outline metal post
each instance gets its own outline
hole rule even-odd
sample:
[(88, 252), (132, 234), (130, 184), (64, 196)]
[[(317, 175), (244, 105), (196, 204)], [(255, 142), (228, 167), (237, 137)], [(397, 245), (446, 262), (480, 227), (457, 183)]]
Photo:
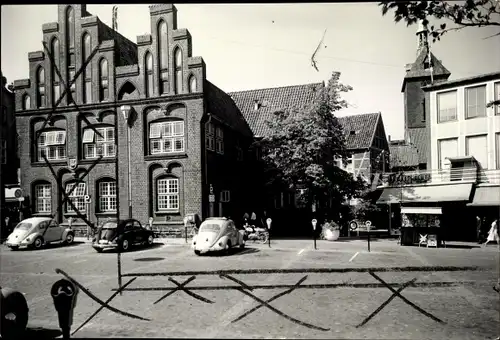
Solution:
[(368, 252), (370, 252), (370, 232), (368, 227)]
[(317, 250), (316, 241), (316, 234), (314, 229), (313, 233), (314, 237), (313, 235), (314, 239), (314, 249)]
[[(115, 189), (117, 200), (116, 210), (116, 214), (117, 226), (120, 222), (120, 202), (119, 187), (120, 189), (119, 180), (119, 145), (118, 141), (119, 137), (118, 120), (117, 98), (116, 81), (116, 75), (114, 71), (117, 70), (113, 62), (113, 70), (112, 74), (113, 80), (113, 93), (115, 120), (114, 119), (115, 129), (115, 140), (116, 146), (115, 155)], [(114, 49), (114, 53), (116, 53), (117, 39), (116, 41), (117, 11), (117, 6), (113, 6), (112, 10), (113, 26), (112, 24), (113, 33)], [(121, 252), (118, 248), (117, 257), (117, 265), (118, 285), (118, 289), (120, 289), (122, 285), (121, 268)], [(120, 290), (120, 296), (122, 293)]]

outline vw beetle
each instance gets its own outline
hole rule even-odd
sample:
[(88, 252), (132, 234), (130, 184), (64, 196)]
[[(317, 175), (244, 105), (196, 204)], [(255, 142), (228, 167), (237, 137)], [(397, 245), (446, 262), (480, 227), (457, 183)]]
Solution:
[(197, 234), (193, 237), (192, 246), (196, 255), (213, 251), (224, 251), (227, 255), (232, 247), (238, 246), (243, 249), (245, 245), (244, 235), (244, 231), (237, 229), (233, 221), (224, 217), (211, 217), (202, 222)]
[(7, 238), (6, 245), (13, 250), (16, 250), (20, 247), (25, 247), (39, 249), (46, 244), (55, 243), (59, 243), (72, 244), (74, 241), (74, 232), (72, 229), (60, 226), (55, 220), (49, 217), (32, 217), (24, 220), (17, 224), (13, 231)]

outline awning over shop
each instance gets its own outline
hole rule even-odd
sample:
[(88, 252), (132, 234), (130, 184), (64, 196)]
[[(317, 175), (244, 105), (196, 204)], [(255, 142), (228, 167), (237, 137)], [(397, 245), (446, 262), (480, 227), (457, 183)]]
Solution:
[(476, 187), (474, 197), (472, 203), (469, 203), (468, 206), (500, 206), (500, 186), (492, 186)]
[(440, 207), (402, 207), (401, 209), (401, 213), (408, 214), (433, 214), (437, 215), (438, 214), (442, 214), (442, 208)]
[(378, 204), (409, 203), (433, 203), (442, 202), (465, 201), (469, 201), (470, 199), (472, 187), (473, 183), (459, 183), (461, 184), (439, 185), (430, 185), (409, 187), (385, 188), (377, 203)]
[(5, 201), (8, 202), (24, 201), (24, 198), (22, 194), (22, 190), (18, 187), (14, 187), (12, 188), (5, 188)]

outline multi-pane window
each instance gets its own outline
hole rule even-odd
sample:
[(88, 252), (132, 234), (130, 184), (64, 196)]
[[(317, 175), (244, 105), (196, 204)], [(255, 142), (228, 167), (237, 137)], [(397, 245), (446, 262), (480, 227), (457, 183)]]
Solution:
[(206, 126), (206, 148), (209, 150), (214, 151), (215, 149), (215, 126), (211, 123), (207, 123)]
[[(57, 38), (53, 38), (51, 46), (51, 53), (54, 59), (54, 63), (51, 67), (52, 87), (52, 102), (54, 106), (60, 98), (60, 79), (56, 71), (61, 72), (60, 63), (60, 51), (59, 42)], [(57, 67), (57, 71), (56, 70)]]
[[(495, 100), (500, 101), (500, 82), (498, 82), (494, 84), (494, 90), (495, 94), (494, 96)], [(495, 113), (496, 115), (500, 115), (500, 104), (496, 104), (498, 105), (495, 105)]]
[(173, 210), (179, 210), (179, 180), (172, 178), (166, 178), (157, 180), (157, 205), (158, 211)]
[(145, 75), (146, 97), (150, 97), (153, 96), (153, 61), (152, 54), (148, 52), (145, 57)]
[(167, 121), (165, 122), (150, 123), (150, 132), (149, 136), (150, 144), (150, 153), (153, 154), (185, 152), (184, 129), (184, 121)]
[(49, 161), (54, 160), (62, 160), (66, 158), (66, 131), (62, 130), (57, 130), (53, 131), (46, 131), (41, 133), (38, 139), (37, 144), (37, 161), (44, 161), (43, 154)]
[(0, 164), (6, 164), (7, 162), (7, 140), (3, 139), (0, 139)]
[(30, 97), (28, 94), (24, 94), (23, 101), (23, 109), (25, 110), (29, 110), (31, 108), (31, 104)]
[(41, 67), (40, 66), (37, 72), (37, 80), (36, 78), (37, 86), (37, 106), (40, 107), (45, 107), (46, 105), (45, 83), (45, 73), (43, 68)]
[(182, 59), (182, 51), (179, 47), (175, 49), (174, 56), (174, 61), (175, 83), (175, 93), (178, 94), (182, 93), (182, 86), (183, 82), (182, 71), (183, 64)]
[[(85, 212), (85, 203), (86, 187), (85, 183), (77, 183), (74, 182), (66, 184), (66, 193), (72, 203), (79, 212)], [(66, 204), (66, 212), (76, 212), (68, 201)]]
[(480, 136), (476, 136), (466, 137), (466, 151), (468, 156), (473, 156), (483, 169), (488, 169), (488, 154), (487, 135), (482, 135)]
[(466, 118), (482, 117), (486, 117), (486, 86), (486, 85), (468, 88), (465, 89), (466, 97)]
[(222, 190), (220, 193), (220, 202), (230, 202), (230, 191), (228, 190)]
[(98, 191), (99, 197), (99, 212), (112, 212), (116, 211), (117, 202), (116, 197), (116, 181), (103, 181), (99, 183)]
[(438, 145), (439, 169), (447, 169), (448, 167), (448, 163), (447, 158), (457, 157), (458, 155), (458, 141), (457, 137), (452, 139), (448, 139), (438, 140)]
[(190, 78), (189, 83), (189, 89), (190, 93), (194, 93), (197, 92), (197, 80), (195, 76), (193, 74)]
[[(92, 82), (91, 75), (92, 73), (91, 62), (89, 61), (83, 72), (84, 85), (83, 92), (83, 103), (92, 103)], [(91, 51), (91, 38), (89, 33), (85, 33), (82, 40), (83, 44), (82, 55), (82, 59), (84, 64), (90, 56), (92, 52)]]
[(95, 129), (99, 134), (95, 133), (94, 129), (90, 128), (86, 128), (83, 133), (82, 141), (84, 146), (84, 158), (96, 158), (101, 156), (106, 157), (115, 157), (116, 153), (115, 138), (115, 134), (114, 127), (100, 127)]
[(160, 83), (160, 93), (165, 95), (168, 91), (168, 36), (167, 25), (165, 21), (161, 21), (158, 26), (158, 53), (160, 61), (159, 65)]
[(99, 75), (100, 81), (100, 87), (99, 91), (100, 95), (100, 101), (104, 101), (109, 99), (109, 89), (108, 68), (108, 63), (106, 59), (102, 59), (100, 63), (100, 71)]
[(38, 213), (50, 213), (51, 211), (51, 185), (49, 184), (39, 184), (35, 186), (35, 211)]
[(439, 93), (437, 94), (438, 110), (438, 123), (440, 123), (449, 121), (453, 121), (457, 119), (457, 91), (448, 91), (450, 92)]
[(217, 126), (216, 128), (215, 143), (216, 148), (216, 152), (220, 154), (224, 154), (224, 137), (223, 130), (221, 127)]

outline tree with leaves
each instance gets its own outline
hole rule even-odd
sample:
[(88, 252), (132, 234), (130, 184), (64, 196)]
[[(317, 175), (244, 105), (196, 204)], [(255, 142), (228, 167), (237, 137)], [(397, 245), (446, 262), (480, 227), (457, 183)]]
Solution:
[[(490, 37), (500, 35), (500, 1), (496, 0), (468, 0), (464, 1), (383, 1), (378, 5), (382, 7), (382, 14), (385, 15), (390, 11), (394, 11), (394, 18), (395, 22), (405, 21), (408, 26), (415, 24), (422, 20), (425, 27), (431, 18), (441, 21), (437, 26), (431, 25), (429, 30), (434, 42), (439, 39), (446, 33), (450, 31), (457, 31), (465, 28), (476, 27), (488, 27), (495, 26), (499, 28), (499, 32)], [(455, 25), (452, 27), (448, 27), (446, 20), (450, 21)]]
[(341, 93), (351, 91), (352, 87), (339, 83), (340, 73), (335, 71), (325, 87), (315, 88), (315, 100), (301, 107), (287, 108), (274, 113), (274, 119), (267, 122), (271, 131), (269, 135), (260, 141), (263, 152), (263, 159), (266, 165), (268, 185), (282, 185), (294, 190), (303, 189), (299, 195), (299, 201), (307, 206), (312, 207), (313, 203), (318, 207), (324, 206), (331, 198), (335, 205), (340, 205), (347, 199), (357, 195), (365, 186), (364, 181), (359, 178), (353, 178), (352, 174), (345, 172), (336, 166), (336, 158), (346, 159), (345, 140), (342, 127), (333, 113), (347, 107), (347, 102), (341, 98)]

